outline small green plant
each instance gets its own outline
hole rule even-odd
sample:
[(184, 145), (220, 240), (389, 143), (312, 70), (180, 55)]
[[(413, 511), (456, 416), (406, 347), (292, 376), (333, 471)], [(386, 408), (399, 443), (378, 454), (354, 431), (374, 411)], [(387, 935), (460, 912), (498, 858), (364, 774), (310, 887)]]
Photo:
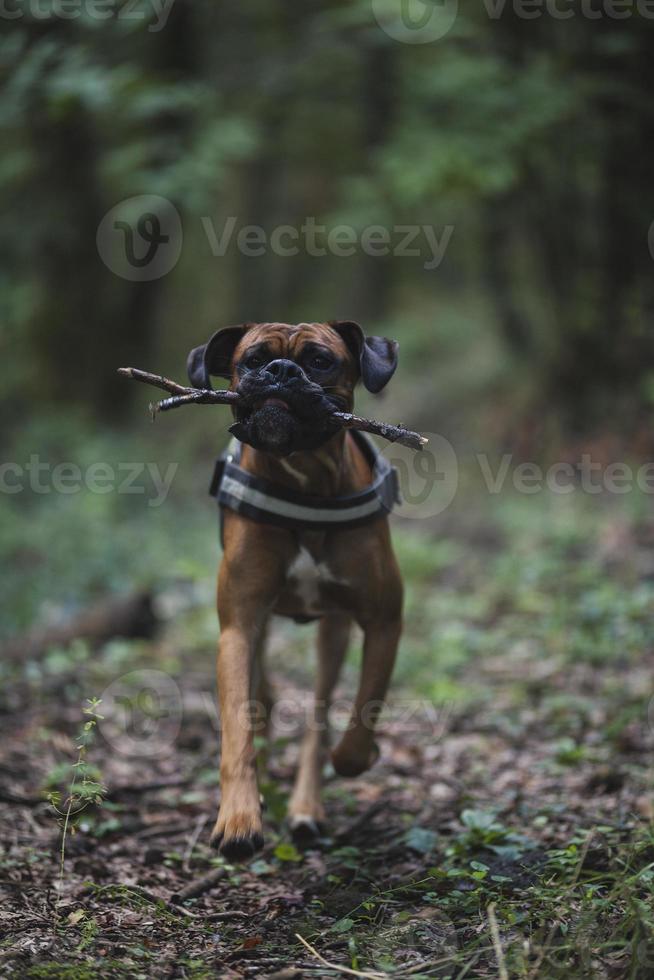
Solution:
[(533, 845), (526, 837), (511, 830), (499, 821), (492, 811), (467, 809), (462, 811), (460, 818), (465, 830), (456, 836), (447, 851), (448, 856), (463, 858), (476, 855), (481, 851), (489, 851), (508, 858), (515, 858)]
[[(93, 740), (95, 726), (102, 717), (97, 710), (101, 703), (97, 698), (87, 699), (88, 707), (83, 708), (84, 714), (88, 716), (77, 735), (76, 746), (78, 753), (77, 760), (66, 770), (71, 775), (66, 797), (59, 790), (52, 790), (47, 793), (47, 798), (59, 819), (62, 831), (60, 850), (59, 869), (60, 880), (63, 879), (67, 835), (75, 832), (78, 817), (90, 804), (101, 805), (106, 790), (100, 781), (97, 768), (90, 766), (86, 759), (87, 751)], [(58, 766), (55, 777), (59, 777), (61, 770)]]
[(98, 934), (99, 928), (96, 918), (87, 918), (82, 915), (81, 922), (81, 935), (80, 940), (77, 946), (77, 952), (82, 953), (94, 945)]
[(564, 766), (574, 766), (583, 761), (587, 757), (587, 752), (584, 746), (579, 744), (573, 739), (569, 737), (562, 737), (554, 745), (556, 762)]

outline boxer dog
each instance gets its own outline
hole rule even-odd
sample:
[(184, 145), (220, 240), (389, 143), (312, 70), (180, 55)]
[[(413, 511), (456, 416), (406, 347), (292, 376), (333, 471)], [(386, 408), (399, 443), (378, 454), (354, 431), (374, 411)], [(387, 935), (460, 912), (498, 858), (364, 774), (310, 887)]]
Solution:
[[(263, 845), (261, 806), (256, 774), (251, 698), (269, 710), (272, 703), (263, 663), (266, 626), (271, 614), (318, 622), (315, 698), (311, 722), (302, 742), (299, 766), (289, 805), (289, 824), (296, 839), (319, 835), (326, 819), (321, 799), (322, 771), (328, 747), (327, 720), (330, 699), (347, 649), (352, 623), (358, 624), (364, 635), (360, 680), (349, 724), (330, 757), (337, 774), (351, 778), (367, 770), (379, 755), (373, 732), (392, 672), (401, 630), (402, 582), (392, 547), (386, 511), (356, 526), (309, 529), (262, 523), (228, 506), (223, 508), (223, 558), (219, 569), (217, 599), (220, 628), (217, 669), (221, 727), (221, 801), (211, 841), (227, 858), (241, 861)], [(284, 499), (347, 501), (374, 483), (374, 466), (359, 439), (330, 421), (331, 411), (352, 411), (354, 389), (359, 380), (374, 394), (384, 387), (396, 370), (398, 344), (383, 337), (365, 337), (361, 327), (350, 320), (325, 323), (254, 323), (220, 329), (206, 344), (190, 352), (187, 368), (192, 385), (211, 388), (210, 375), (227, 378), (240, 398), (232, 410), (236, 420), (231, 430), (241, 440), (239, 468), (266, 486), (278, 488)]]

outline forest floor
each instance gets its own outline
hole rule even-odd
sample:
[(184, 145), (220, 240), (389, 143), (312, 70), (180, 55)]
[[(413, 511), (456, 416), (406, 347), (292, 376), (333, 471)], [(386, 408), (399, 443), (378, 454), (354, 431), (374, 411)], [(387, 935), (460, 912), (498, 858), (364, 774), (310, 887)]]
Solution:
[[(369, 773), (352, 782), (325, 773), (329, 834), (306, 850), (292, 843), (283, 820), (311, 678), (311, 627), (281, 626), (272, 639), (271, 666), (281, 704), (261, 782), (265, 804), (266, 848), (245, 865), (229, 865), (207, 845), (218, 799), (213, 653), (216, 630), (209, 583), (168, 583), (158, 599), (164, 625), (153, 641), (114, 640), (93, 651), (80, 642), (20, 665), (3, 665), (0, 716), (0, 976), (26, 978), (291, 977), (651, 977), (654, 972), (654, 700), (654, 521), (560, 502), (537, 517), (511, 510), (483, 527), (457, 527), (433, 537), (404, 526), (395, 538), (408, 587), (405, 635), (391, 700), (380, 727), (381, 760)], [(338, 691), (336, 722), (342, 719), (357, 676), (354, 648)], [(215, 871), (213, 888), (180, 902), (181, 889)], [(63, 837), (70, 798), (73, 810)]]

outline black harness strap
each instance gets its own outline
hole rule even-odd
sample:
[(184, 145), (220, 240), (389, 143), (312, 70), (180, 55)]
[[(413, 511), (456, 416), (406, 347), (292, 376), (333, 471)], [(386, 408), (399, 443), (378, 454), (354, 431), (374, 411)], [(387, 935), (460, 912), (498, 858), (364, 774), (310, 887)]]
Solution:
[(323, 497), (300, 493), (262, 478), (253, 476), (239, 465), (242, 445), (234, 438), (217, 461), (209, 492), (216, 498), (221, 510), (221, 540), (222, 536), (222, 513), (225, 507), (258, 522), (298, 530), (321, 530), (355, 528), (372, 522), (392, 511), (394, 505), (400, 502), (397, 472), (371, 441), (361, 433), (353, 430), (352, 435), (368, 460), (373, 472), (373, 482), (364, 490), (351, 494), (334, 497)]

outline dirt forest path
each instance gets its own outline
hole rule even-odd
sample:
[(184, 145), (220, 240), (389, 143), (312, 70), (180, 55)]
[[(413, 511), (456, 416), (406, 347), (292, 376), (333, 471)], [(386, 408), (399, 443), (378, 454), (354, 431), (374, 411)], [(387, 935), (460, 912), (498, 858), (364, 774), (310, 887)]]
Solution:
[[(274, 682), (281, 705), (261, 789), (266, 803), (266, 844), (262, 852), (244, 866), (229, 866), (207, 846), (218, 797), (212, 659), (191, 612), (173, 617), (155, 641), (116, 641), (90, 652), (84, 645), (51, 651), (43, 661), (6, 675), (0, 710), (0, 975), (16, 978), (418, 976), (652, 976), (652, 882), (654, 878), (651, 703), (654, 649), (642, 640), (650, 635), (652, 588), (647, 573), (625, 578), (604, 562), (600, 580), (587, 576), (587, 556), (579, 555), (575, 616), (585, 602), (594, 644), (621, 644), (619, 657), (568, 657), (558, 640), (538, 657), (539, 626), (571, 638), (559, 597), (546, 609), (545, 599), (558, 574), (555, 566), (525, 601), (497, 593), (482, 610), (459, 610), (457, 622), (467, 621), (473, 634), (465, 634), (473, 655), (456, 663), (439, 697), (419, 682), (420, 666), (401, 672), (380, 732), (381, 759), (371, 772), (352, 782), (328, 775), (326, 797), (330, 825), (325, 837), (307, 849), (294, 846), (284, 824), (311, 664), (280, 656), (293, 643), (306, 646), (309, 633), (281, 633), (273, 643)], [(62, 821), (43, 797), (44, 789), (62, 793), (57, 805), (64, 812), (81, 727), (90, 720), (71, 822), (61, 861)], [(440, 557), (440, 585), (469, 604), (471, 581)], [(436, 572), (420, 565), (420, 554), (412, 553), (416, 610)], [(345, 708), (357, 664), (352, 664), (338, 692), (336, 721)], [(499, 642), (483, 657), (475, 651), (477, 628)], [(212, 874), (212, 888), (182, 900), (186, 888)], [(453, 623), (441, 623), (444, 658), (453, 643)], [(414, 657), (417, 611), (407, 637), (408, 657)], [(86, 697), (102, 695), (103, 704), (85, 714)], [(611, 615), (607, 619), (599, 601), (609, 587)]]

